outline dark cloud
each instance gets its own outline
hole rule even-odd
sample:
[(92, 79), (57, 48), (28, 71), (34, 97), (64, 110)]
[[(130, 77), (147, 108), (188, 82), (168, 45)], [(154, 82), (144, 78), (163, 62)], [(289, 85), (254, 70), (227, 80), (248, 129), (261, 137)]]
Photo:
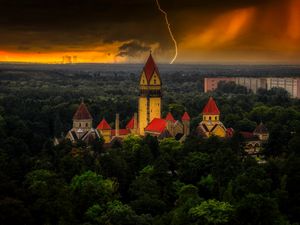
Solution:
[[(103, 42), (107, 43), (118, 41), (138, 40), (145, 43), (150, 44), (157, 42), (164, 48), (171, 48), (172, 46), (162, 15), (156, 8), (155, 0), (83, 0), (0, 0), (0, 48), (5, 49), (9, 49), (15, 46), (21, 46), (23, 40), (32, 43), (37, 50), (45, 51), (42, 46), (51, 44), (55, 47), (73, 48), (91, 48), (96, 46)], [(252, 5), (264, 4), (278, 0), (242, 0), (238, 1), (234, 0), (221, 1), (217, 0), (160, 0), (162, 7), (169, 11), (170, 21), (174, 26), (174, 32), (179, 41), (186, 28), (192, 26), (195, 21), (185, 21), (184, 15), (191, 13), (200, 14), (197, 18), (197, 25), (204, 25), (209, 22), (212, 18), (222, 10), (226, 10), (230, 8), (241, 7)]]
[[(0, 0), (0, 50), (16, 52), (39, 52), (46, 53), (50, 52), (73, 51), (81, 52), (92, 51), (105, 44), (124, 43), (119, 49), (118, 55), (133, 57), (150, 50), (150, 46), (158, 44), (157, 52), (162, 52), (170, 55), (174, 50), (174, 46), (167, 29), (163, 15), (159, 11), (154, 0), (18, 0)], [(167, 11), (174, 35), (178, 43), (180, 56), (183, 51), (182, 46), (188, 42), (193, 43), (206, 31), (212, 30), (216, 40), (220, 37), (235, 30), (234, 23), (228, 25), (228, 29), (222, 33), (214, 30), (215, 21), (223, 15), (236, 9), (242, 9), (251, 7), (255, 8), (255, 14), (245, 29), (245, 31), (241, 28), (230, 42), (218, 47), (218, 50), (228, 53), (228, 49), (237, 49), (243, 51), (249, 49), (265, 51), (265, 46), (273, 40), (269, 48), (287, 42), (283, 34), (287, 33), (287, 26), (289, 22), (289, 11), (285, 7), (289, 7), (289, 2), (296, 0), (223, 0), (160, 0), (161, 7)], [(202, 51), (201, 46), (196, 50), (193, 46), (187, 51)], [(299, 32), (289, 36), (297, 36)], [(108, 52), (113, 51), (109, 48)]]
[(126, 43), (120, 46), (119, 49), (119, 53), (116, 55), (122, 57), (127, 57), (127, 56), (131, 57), (135, 57), (138, 56), (147, 51), (150, 51), (151, 49), (151, 47), (144, 44), (140, 42), (136, 41), (133, 41)]

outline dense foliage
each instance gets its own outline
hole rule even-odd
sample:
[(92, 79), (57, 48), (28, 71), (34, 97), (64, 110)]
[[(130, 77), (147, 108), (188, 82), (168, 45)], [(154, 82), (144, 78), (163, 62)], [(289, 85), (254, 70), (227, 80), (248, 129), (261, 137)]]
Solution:
[[(130, 136), (121, 144), (116, 144), (109, 150), (96, 143), (90, 147), (80, 143), (74, 145), (67, 141), (57, 146), (53, 146), (53, 137), (59, 137), (70, 128), (73, 114), (82, 96), (94, 118), (95, 126), (104, 115), (108, 121), (114, 121), (114, 113), (120, 112), (123, 126), (137, 109), (137, 74), (127, 74), (103, 75), (99, 73), (71, 73), (54, 71), (0, 72), (0, 224), (44, 224), (127, 225), (132, 224), (177, 225), (196, 224), (277, 225), (300, 224), (300, 104), (299, 100), (291, 99), (285, 91), (278, 89), (267, 91), (260, 90), (256, 95), (240, 87), (224, 84), (213, 94), (220, 108), (225, 126), (244, 131), (252, 131), (261, 120), (266, 124), (270, 132), (270, 140), (264, 148), (267, 163), (261, 164), (244, 153), (242, 146), (243, 140), (238, 134), (231, 139), (222, 140), (215, 137), (208, 139), (192, 136), (182, 143), (170, 138), (161, 141), (149, 136), (142, 138)], [(186, 110), (190, 113), (192, 120), (192, 130), (199, 123), (201, 111), (208, 98), (207, 94), (202, 93), (203, 81), (197, 74), (183, 74), (177, 73), (163, 75), (164, 89), (164, 116), (169, 110), (178, 118)]]

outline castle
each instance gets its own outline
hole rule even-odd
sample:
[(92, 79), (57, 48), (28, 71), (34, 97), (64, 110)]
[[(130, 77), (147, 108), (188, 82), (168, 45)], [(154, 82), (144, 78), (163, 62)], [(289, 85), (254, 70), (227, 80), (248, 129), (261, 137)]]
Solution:
[[(73, 117), (73, 128), (67, 133), (66, 138), (73, 142), (83, 141), (88, 144), (98, 138), (102, 137), (105, 144), (110, 145), (116, 141), (120, 141), (130, 135), (144, 136), (149, 135), (154, 136), (160, 139), (171, 137), (183, 142), (190, 133), (190, 115), (185, 111), (180, 120), (176, 120), (170, 111), (165, 118), (161, 118), (162, 98), (162, 81), (157, 67), (151, 54), (151, 52), (140, 76), (139, 83), (138, 113), (135, 113), (124, 128), (120, 128), (120, 117), (118, 113), (116, 114), (114, 130), (109, 124), (104, 117), (95, 129), (93, 126), (93, 119), (86, 106), (82, 101)], [(226, 128), (220, 119), (220, 112), (214, 99), (210, 97), (202, 112), (202, 120), (199, 124), (196, 130), (196, 135), (208, 138), (212, 136), (217, 136), (223, 138), (231, 138), (234, 132), (233, 128)], [(261, 148), (263, 143), (267, 141), (269, 135), (266, 127), (262, 123), (252, 132), (240, 132), (245, 139), (245, 150), (250, 154), (256, 154)]]
[(170, 111), (164, 119), (161, 115), (162, 101), (162, 82), (158, 68), (150, 52), (150, 54), (139, 78), (139, 89), (138, 112), (134, 114), (130, 121), (127, 124), (125, 128), (119, 128), (120, 120), (118, 112), (116, 115), (115, 125), (114, 130), (104, 118), (101, 121), (95, 129), (92, 127), (93, 119), (83, 101), (81, 103), (73, 117), (73, 127), (67, 134), (65, 138), (75, 142), (80, 140), (89, 143), (93, 140), (102, 136), (104, 140), (105, 144), (110, 144), (117, 140), (121, 140), (129, 135), (137, 135), (142, 136), (149, 135), (154, 136), (160, 139), (168, 137), (173, 137), (182, 142), (190, 133), (190, 117), (186, 111), (180, 120), (175, 120)]

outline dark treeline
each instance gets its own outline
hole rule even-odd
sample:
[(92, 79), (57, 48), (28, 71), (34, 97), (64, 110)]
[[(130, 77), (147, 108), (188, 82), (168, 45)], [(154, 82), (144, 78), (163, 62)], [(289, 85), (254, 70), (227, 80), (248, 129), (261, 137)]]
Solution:
[[(72, 117), (82, 97), (94, 118), (94, 126), (104, 117), (113, 125), (114, 113), (120, 113), (123, 127), (137, 109), (138, 90), (137, 86), (138, 74), (132, 73), (106, 75), (99, 72), (89, 73), (66, 73), (59, 71), (20, 72), (0, 73), (0, 224), (8, 225), (13, 224), (81, 224), (90, 225), (99, 224), (116, 225), (129, 224), (180, 225), (193, 224), (280, 225), (299, 224), (300, 220), (300, 100), (292, 99), (283, 89), (261, 90), (256, 94), (250, 93), (242, 87), (223, 83), (213, 95), (221, 111), (221, 119), (227, 127), (232, 127), (237, 131), (252, 131), (259, 122), (264, 121), (270, 132), (270, 140), (263, 148), (267, 163), (260, 164), (253, 158), (247, 156), (243, 150), (243, 139), (236, 133), (232, 139), (221, 140), (215, 137), (208, 139), (190, 136), (184, 144), (171, 139), (159, 141), (152, 137), (141, 138), (132, 136), (125, 139), (123, 143), (117, 143), (110, 149), (103, 149), (101, 140), (88, 147), (83, 143), (72, 144), (66, 141), (57, 146), (53, 146), (53, 137), (64, 135), (72, 125)], [(169, 73), (162, 76), (164, 86), (163, 111), (164, 116), (170, 110), (178, 120), (186, 109), (192, 117), (192, 130), (201, 120), (200, 113), (210, 94), (203, 94), (203, 80), (196, 74)]]

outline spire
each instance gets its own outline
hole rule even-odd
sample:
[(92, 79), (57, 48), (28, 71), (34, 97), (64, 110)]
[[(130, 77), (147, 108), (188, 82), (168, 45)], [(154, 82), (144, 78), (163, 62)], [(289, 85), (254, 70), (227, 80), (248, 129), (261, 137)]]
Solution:
[(98, 130), (111, 130), (111, 127), (110, 126), (104, 118), (102, 120), (97, 127)]
[(172, 114), (170, 113), (172, 112), (169, 112), (166, 117), (165, 119), (166, 121), (170, 121), (175, 122), (175, 120)]
[(88, 120), (92, 119), (92, 117), (85, 104), (82, 99), (81, 103), (78, 108), (76, 112), (73, 117), (73, 120)]
[(190, 117), (188, 113), (186, 112), (185, 112), (182, 117), (181, 120), (184, 121), (190, 121)]
[(204, 108), (202, 113), (205, 115), (219, 115), (220, 113), (220, 112), (213, 98), (211, 97), (210, 97), (208, 102)]
[(149, 82), (151, 78), (155, 71), (159, 76), (159, 72), (155, 62), (152, 56), (151, 51), (149, 55), (149, 56), (145, 65), (143, 69), (146, 76), (147, 81)]

